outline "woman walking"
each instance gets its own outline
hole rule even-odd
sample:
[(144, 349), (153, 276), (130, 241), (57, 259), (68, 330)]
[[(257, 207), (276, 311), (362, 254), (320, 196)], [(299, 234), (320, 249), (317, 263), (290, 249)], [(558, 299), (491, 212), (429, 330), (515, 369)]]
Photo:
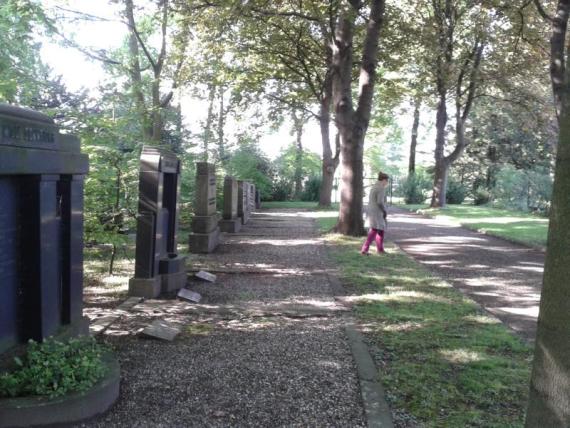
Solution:
[(387, 225), (387, 213), (385, 205), (385, 190), (388, 185), (389, 180), (389, 176), (383, 172), (379, 172), (378, 176), (378, 180), (372, 188), (370, 192), (367, 214), (367, 220), (369, 228), (369, 232), (366, 240), (361, 249), (361, 254), (368, 255), (369, 248), (373, 240), (375, 240), (378, 253), (384, 253), (384, 235)]

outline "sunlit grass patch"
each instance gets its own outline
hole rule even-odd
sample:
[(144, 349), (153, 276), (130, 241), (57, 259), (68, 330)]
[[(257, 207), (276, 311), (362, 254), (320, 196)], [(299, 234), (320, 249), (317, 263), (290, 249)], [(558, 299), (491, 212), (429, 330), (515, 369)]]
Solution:
[(375, 353), (391, 406), (396, 409), (403, 409), (427, 426), (461, 427), (465, 426), (502, 427), (523, 425), (530, 374), (531, 351), (528, 345), (508, 331), (504, 325), (482, 311), (479, 306), (441, 279), (434, 277), (423, 267), (390, 245), (384, 255), (362, 256), (359, 251), (363, 238), (351, 238), (331, 234), (326, 236), (331, 248), (331, 257), (342, 273), (342, 280), (355, 306), (355, 312), (365, 327), (364, 331), (373, 346), (378, 349)]
[(454, 221), (470, 229), (529, 245), (542, 247), (546, 246), (548, 227), (548, 219), (530, 214), (483, 206), (457, 205), (449, 205), (442, 209), (430, 208), (424, 205), (401, 205), (401, 207), (433, 217)]

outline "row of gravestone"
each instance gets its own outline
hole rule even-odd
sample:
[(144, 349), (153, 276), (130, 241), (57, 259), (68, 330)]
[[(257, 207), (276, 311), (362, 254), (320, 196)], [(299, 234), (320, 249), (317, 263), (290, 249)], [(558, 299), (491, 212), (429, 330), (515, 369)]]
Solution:
[[(173, 154), (165, 150), (144, 146), (141, 156), (139, 188), (139, 199), (136, 246), (135, 276), (129, 281), (129, 295), (150, 298), (156, 297), (163, 292), (170, 292), (182, 288), (186, 282), (185, 257), (179, 255), (177, 249), (178, 207), (180, 160)], [(254, 184), (226, 176), (224, 183), (224, 199), (222, 220), (218, 218), (216, 193), (217, 187), (214, 165), (200, 161), (196, 166), (196, 188), (192, 232), (189, 237), (189, 251), (193, 253), (210, 253), (218, 246), (220, 231), (235, 233), (249, 220), (251, 213), (256, 208), (256, 190)]]
[[(89, 322), (83, 315), (83, 182), (88, 170), (88, 157), (80, 152), (80, 142), (76, 137), (61, 134), (51, 118), (35, 111), (8, 105), (0, 104), (0, 353), (30, 339), (41, 341), (50, 336), (72, 336), (89, 333)], [(129, 294), (156, 297), (160, 292), (182, 287), (186, 281), (185, 258), (177, 254), (178, 204), (180, 161), (170, 153), (146, 147), (141, 156), (135, 276), (129, 283)], [(191, 252), (210, 252), (217, 246), (219, 230), (216, 208), (214, 167), (200, 162), (197, 169), (197, 188), (195, 217), (189, 242)], [(239, 222), (246, 223), (254, 206), (255, 188), (248, 182), (238, 182), (228, 177), (225, 182), (224, 216), (220, 223), (223, 230), (237, 232)]]

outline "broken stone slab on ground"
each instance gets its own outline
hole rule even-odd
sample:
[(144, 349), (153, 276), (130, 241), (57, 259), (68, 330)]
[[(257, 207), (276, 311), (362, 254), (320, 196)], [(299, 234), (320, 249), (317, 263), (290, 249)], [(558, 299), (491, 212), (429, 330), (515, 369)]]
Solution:
[(195, 276), (198, 278), (212, 283), (216, 281), (216, 275), (210, 273), (205, 271), (200, 271), (195, 274)]
[(202, 297), (199, 293), (183, 288), (181, 289), (180, 289), (177, 296), (181, 299), (197, 303), (199, 303)]
[(156, 320), (146, 327), (142, 332), (143, 335), (162, 340), (171, 341), (178, 335), (181, 331), (179, 327), (173, 324), (163, 320)]

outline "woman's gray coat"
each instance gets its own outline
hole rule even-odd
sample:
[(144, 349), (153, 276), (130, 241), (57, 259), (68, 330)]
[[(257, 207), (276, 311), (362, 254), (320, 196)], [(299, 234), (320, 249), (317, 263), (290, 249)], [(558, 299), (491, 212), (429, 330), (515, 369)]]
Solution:
[(384, 230), (386, 229), (387, 224), (383, 216), (382, 208), (385, 208), (385, 188), (380, 181), (377, 181), (370, 191), (367, 213), (367, 223), (369, 228)]

